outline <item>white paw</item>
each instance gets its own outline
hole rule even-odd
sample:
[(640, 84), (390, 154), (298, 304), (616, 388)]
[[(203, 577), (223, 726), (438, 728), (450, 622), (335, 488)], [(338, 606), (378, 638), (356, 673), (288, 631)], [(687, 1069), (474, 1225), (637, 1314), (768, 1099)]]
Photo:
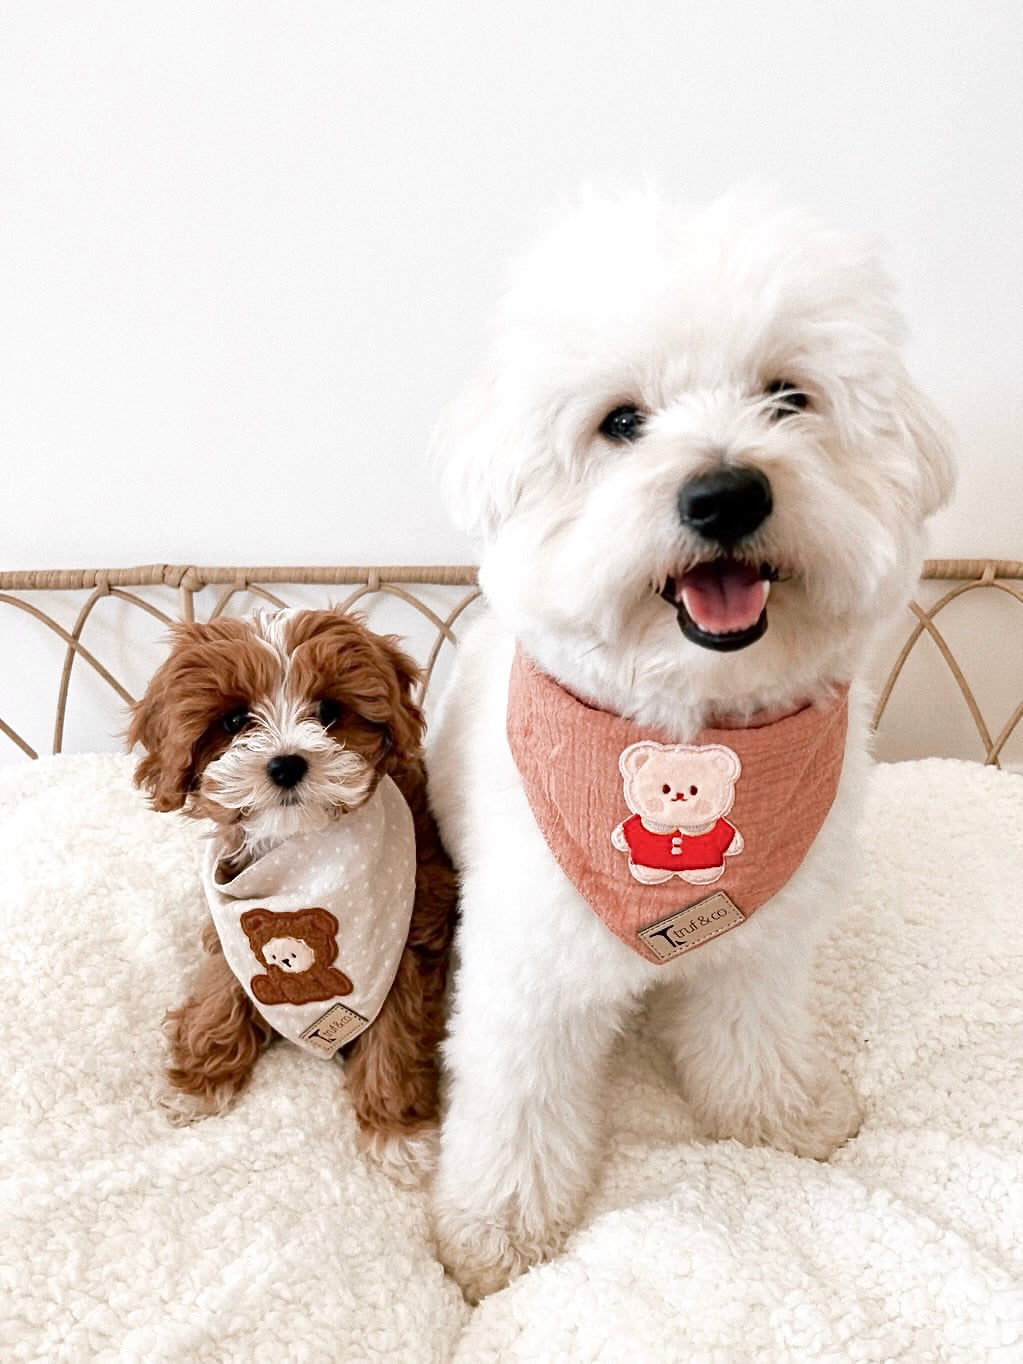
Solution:
[(438, 1151), (438, 1130), (434, 1127), (428, 1127), (411, 1134), (360, 1133), (358, 1144), (373, 1164), (397, 1186), (403, 1188), (416, 1188), (426, 1183), (436, 1166)]
[(531, 1266), (556, 1255), (561, 1248), (565, 1233), (559, 1229), (546, 1229), (542, 1232), (527, 1233), (520, 1227), (510, 1227), (495, 1219), (481, 1219), (459, 1210), (439, 1208), (434, 1216), (438, 1256), (449, 1273), (459, 1285), (467, 1301), (472, 1305), (501, 1289)]
[(793, 1150), (796, 1154), (820, 1160), (826, 1160), (847, 1141), (858, 1133), (864, 1118), (864, 1107), (857, 1093), (837, 1068), (830, 1064), (821, 1077), (821, 1082), (799, 1120), (791, 1125), (791, 1146), (783, 1148)]
[(746, 1110), (695, 1115), (704, 1135), (717, 1139), (735, 1139), (746, 1145), (764, 1145), (812, 1159), (825, 1160), (859, 1131), (864, 1115), (860, 1099), (836, 1067), (829, 1062), (818, 1070), (815, 1084), (808, 1089), (792, 1087), (785, 1094), (754, 1096)]

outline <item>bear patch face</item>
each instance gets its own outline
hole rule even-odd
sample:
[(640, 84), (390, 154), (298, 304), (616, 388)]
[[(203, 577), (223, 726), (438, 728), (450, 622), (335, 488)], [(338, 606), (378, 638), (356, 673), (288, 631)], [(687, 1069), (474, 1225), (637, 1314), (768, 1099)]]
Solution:
[(262, 946), (262, 959), (269, 965), (275, 965), (290, 973), (298, 973), (306, 971), (313, 965), (316, 959), (316, 953), (304, 940), (292, 937), (273, 938)]
[(338, 952), (337, 935), (340, 927), (334, 915), (322, 908), (316, 907), (296, 911), (276, 912), (261, 908), (245, 911), (239, 921), (255, 957), (266, 964), (266, 973), (253, 976), (249, 985), (252, 995), (261, 1004), (304, 1004), (350, 994), (354, 987), (348, 976), (334, 965)]
[(731, 810), (735, 796), (735, 785), (740, 773), (739, 760), (732, 750), (720, 745), (693, 746), (662, 745), (647, 741), (630, 746), (622, 754), (620, 760), (626, 804), (649, 825), (692, 832), (706, 828)]
[(725, 874), (725, 858), (742, 852), (744, 845), (741, 833), (723, 817), (730, 812), (735, 798), (735, 788), (742, 767), (733, 750), (721, 745), (666, 745), (646, 740), (626, 747), (618, 761), (624, 783), (624, 798), (632, 814), (611, 832), (612, 846), (628, 855), (628, 869), (635, 880), (647, 885), (662, 883), (676, 876), (690, 884), (709, 885)]

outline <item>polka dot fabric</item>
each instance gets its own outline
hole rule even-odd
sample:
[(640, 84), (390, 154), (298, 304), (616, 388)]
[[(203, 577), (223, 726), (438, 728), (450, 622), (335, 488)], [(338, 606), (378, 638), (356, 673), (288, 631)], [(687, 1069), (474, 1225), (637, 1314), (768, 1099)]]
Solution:
[(224, 882), (218, 872), (216, 844), (208, 843), (201, 873), (209, 907), (228, 962), (263, 1016), (279, 1033), (313, 1053), (330, 1058), (341, 1044), (352, 1040), (375, 1019), (392, 984), (407, 937), (414, 899), (416, 860), (414, 828), (410, 810), (391, 778), (383, 777), (366, 803), (323, 830), (293, 837)]

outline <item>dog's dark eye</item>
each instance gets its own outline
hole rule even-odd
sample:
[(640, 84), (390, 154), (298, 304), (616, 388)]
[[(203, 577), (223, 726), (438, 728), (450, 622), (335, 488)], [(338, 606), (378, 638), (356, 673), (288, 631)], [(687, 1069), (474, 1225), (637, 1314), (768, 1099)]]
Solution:
[(773, 399), (771, 414), (772, 420), (779, 420), (796, 412), (806, 410), (809, 405), (808, 396), (788, 380), (778, 379), (768, 384), (764, 391), (765, 395)]
[(226, 713), (221, 720), (221, 726), (228, 735), (235, 735), (243, 729), (249, 720), (249, 713), (246, 707), (240, 706)]
[(698, 788), (694, 785), (690, 785), (690, 795), (695, 797), (698, 793)]
[(622, 405), (614, 409), (606, 415), (599, 427), (600, 433), (610, 440), (617, 443), (627, 443), (636, 439), (640, 434), (646, 418), (634, 405)]
[(670, 785), (664, 784), (662, 787), (662, 794), (669, 794), (671, 789)]
[(341, 712), (340, 704), (326, 697), (318, 703), (318, 717), (320, 722), (325, 728), (329, 728), (339, 720)]

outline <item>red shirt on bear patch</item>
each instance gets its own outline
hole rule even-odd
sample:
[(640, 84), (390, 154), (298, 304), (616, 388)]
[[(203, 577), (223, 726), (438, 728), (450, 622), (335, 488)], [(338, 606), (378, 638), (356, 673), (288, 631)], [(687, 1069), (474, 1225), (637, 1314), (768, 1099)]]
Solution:
[(719, 818), (711, 831), (697, 835), (685, 834), (677, 829), (667, 833), (658, 833), (645, 828), (640, 815), (634, 814), (623, 824), (622, 831), (628, 844), (631, 860), (638, 866), (674, 872), (689, 870), (706, 870), (723, 866), (725, 852), (732, 843), (736, 830), (726, 819)]

